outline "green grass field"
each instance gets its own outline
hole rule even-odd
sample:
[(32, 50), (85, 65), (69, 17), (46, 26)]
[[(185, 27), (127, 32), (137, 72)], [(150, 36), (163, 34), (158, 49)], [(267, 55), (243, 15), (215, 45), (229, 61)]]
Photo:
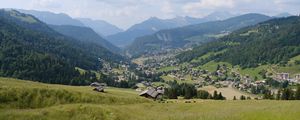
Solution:
[(0, 120), (63, 120), (67, 119), (78, 120), (298, 120), (300, 117), (300, 101), (259, 101), (255, 100), (245, 101), (234, 101), (230, 100), (226, 101), (198, 100), (188, 100), (192, 103), (185, 103), (186, 100), (173, 100), (167, 103), (160, 103), (140, 97), (136, 91), (128, 89), (110, 88), (106, 89), (106, 93), (93, 92), (91, 87), (83, 86), (78, 87), (72, 86), (56, 85), (52, 85), (6, 78), (0, 78)]
[[(199, 66), (199, 68), (206, 70), (208, 70), (210, 72), (216, 71), (217, 65), (221, 65), (225, 64), (228, 68), (230, 68), (231, 71), (234, 71), (239, 73), (244, 76), (249, 76), (254, 79), (256, 76), (258, 79), (259, 80), (263, 79), (261, 75), (258, 73), (261, 72), (263, 70), (267, 70), (267, 71), (271, 69), (270, 65), (263, 65), (253, 68), (247, 68), (243, 69), (238, 66), (234, 66), (232, 69), (232, 65), (230, 63), (224, 62), (219, 62), (211, 61), (207, 63), (202, 66)], [(290, 69), (292, 68), (288, 67), (290, 68), (285, 68), (288, 69), (291, 71), (295, 71)], [(287, 70), (283, 70), (284, 68), (283, 67), (279, 68), (282, 70), (285, 71)], [(293, 68), (297, 69), (297, 66), (293, 67)]]
[[(80, 74), (85, 74), (87, 71), (81, 68), (77, 67), (74, 68), (79, 71)], [(99, 72), (92, 70), (94, 71), (90, 71), (95, 74), (98, 79), (100, 79), (101, 76)]]
[(268, 65), (263, 65), (253, 68), (248, 68), (242, 69), (239, 67), (238, 66), (234, 68), (234, 70), (245, 76), (246, 75), (247, 75), (254, 79), (256, 77), (259, 79), (257, 80), (261, 80), (263, 79), (261, 75), (259, 73), (263, 70), (267, 70), (267, 72), (270, 68), (270, 66)]
[(293, 77), (295, 76), (293, 75), (300, 74), (300, 66), (299, 64), (295, 64), (295, 61), (299, 61), (300, 59), (300, 55), (299, 55), (295, 57), (294, 57), (289, 60), (287, 65), (285, 66), (280, 66), (276, 65), (278, 66), (273, 66), (273, 68), (275, 71), (280, 73), (281, 72), (290, 73), (290, 76)]
[(211, 61), (207, 63), (202, 66), (199, 66), (200, 68), (204, 70), (209, 70), (207, 71), (212, 72), (216, 71), (218, 65), (223, 65), (224, 63), (227, 67), (231, 68), (233, 66), (229, 63), (225, 62), (219, 62)]
[(164, 67), (159, 69), (158, 72), (164, 72), (165, 70), (165, 72), (178, 69), (177, 67), (173, 66), (167, 66), (169, 67)]
[(216, 52), (210, 52), (203, 55), (192, 60), (191, 62), (197, 62), (202, 59), (208, 59), (209, 57), (218, 55), (223, 53), (227, 51), (227, 49), (224, 50)]

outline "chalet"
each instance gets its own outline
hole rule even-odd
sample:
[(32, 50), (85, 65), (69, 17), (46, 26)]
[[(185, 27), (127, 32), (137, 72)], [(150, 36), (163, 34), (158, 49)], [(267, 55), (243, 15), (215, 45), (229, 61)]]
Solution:
[(238, 90), (242, 90), (240, 91), (247, 89), (247, 86), (244, 84), (239, 84), (238, 88), (240, 89)]
[(276, 78), (279, 80), (288, 80), (289, 78), (289, 73), (277, 73)]
[(295, 80), (300, 81), (300, 74), (296, 74), (295, 76)]
[(114, 81), (122, 82), (120, 81), (125, 81), (125, 77), (121, 75), (119, 75), (118, 77), (117, 75), (117, 80)]
[(100, 86), (95, 88), (92, 90), (99, 92), (104, 92), (104, 87), (102, 86)]
[(104, 92), (105, 85), (106, 86), (108, 86), (104, 83), (102, 83), (94, 82), (89, 85), (92, 87), (96, 87), (92, 90), (99, 92)]
[(157, 99), (161, 99), (163, 94), (164, 94), (164, 90), (162, 88), (158, 88), (157, 91), (155, 88), (151, 88), (149, 89), (148, 89), (140, 93), (140, 97), (141, 96), (148, 98), (151, 98), (155, 100)]
[(255, 84), (259, 85), (260, 83), (262, 85), (266, 83), (266, 81), (265, 80), (261, 80), (259, 81), (255, 81)]
[(251, 85), (251, 81), (252, 81), (250, 77), (247, 75), (248, 76), (244, 76), (243, 80), (244, 78), (244, 83), (249, 85), (250, 83)]
[(224, 75), (222, 71), (221, 70), (217, 70), (216, 72), (217, 76), (221, 77), (222, 76)]
[(222, 87), (228, 87), (231, 83), (231, 81), (222, 81), (218, 82)]

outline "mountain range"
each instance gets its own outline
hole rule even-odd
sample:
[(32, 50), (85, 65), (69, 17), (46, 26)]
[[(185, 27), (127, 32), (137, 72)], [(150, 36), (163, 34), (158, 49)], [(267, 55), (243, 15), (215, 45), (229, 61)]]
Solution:
[(62, 13), (57, 14), (52, 12), (45, 11), (27, 10), (19, 9), (17, 10), (23, 13), (30, 14), (36, 17), (40, 20), (50, 25), (67, 25), (83, 27), (88, 27), (92, 28), (95, 32), (101, 36), (105, 36), (118, 33), (123, 31), (123, 30), (109, 23), (102, 20), (93, 20), (86, 18), (80, 18), (76, 19), (71, 17), (66, 14)]
[(134, 56), (138, 56), (144, 54), (162, 51), (162, 50), (186, 47), (191, 47), (214, 40), (218, 38), (226, 35), (235, 30), (245, 27), (257, 24), (257, 23), (265, 21), (271, 19), (271, 17), (260, 14), (247, 14), (219, 21), (208, 22), (182, 27), (171, 29), (162, 30), (155, 33), (154, 34), (141, 37), (138, 38), (126, 49), (128, 53)]
[(134, 40), (135, 39), (139, 37), (152, 34), (160, 30), (166, 29), (170, 29), (178, 27), (180, 27), (188, 25), (197, 24), (210, 21), (221, 20), (235, 16), (236, 15), (231, 14), (227, 12), (215, 12), (207, 16), (202, 18), (182, 17), (178, 17), (171, 19), (161, 19), (154, 17), (152, 17), (140, 23), (134, 25), (125, 31), (123, 32), (108, 36), (107, 37), (108, 40), (115, 45), (120, 47), (124, 47), (130, 45)]
[(111, 24), (105, 21), (101, 20), (94, 20), (86, 18), (78, 18), (78, 20), (79, 20), (86, 26), (91, 28), (97, 33), (102, 36), (107, 36), (115, 34), (122, 32), (123, 32), (123, 30), (114, 25)]
[(283, 17), (288, 17), (293, 16), (293, 15), (287, 12), (283, 12), (285, 13), (280, 13), (275, 16), (276, 17), (280, 18)]
[(17, 10), (23, 13), (29, 14), (34, 16), (40, 20), (46, 23), (46, 24), (57, 25), (65, 25), (82, 26), (86, 26), (78, 20), (72, 18), (66, 14), (60, 13), (59, 14), (51, 12), (45, 11), (28, 10), (19, 9)]

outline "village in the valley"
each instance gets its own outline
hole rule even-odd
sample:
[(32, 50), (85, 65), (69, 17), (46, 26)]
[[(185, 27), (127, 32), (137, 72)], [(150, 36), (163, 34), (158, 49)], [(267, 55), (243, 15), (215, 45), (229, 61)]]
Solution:
[[(229, 99), (233, 99), (233, 97), (247, 96), (251, 99), (262, 99), (262, 95), (266, 89), (275, 94), (277, 93), (279, 85), (284, 86), (299, 84), (300, 82), (300, 74), (295, 74), (291, 75), (290, 73), (282, 72), (270, 72), (266, 70), (263, 70), (259, 73), (261, 77), (253, 76), (246, 74), (242, 74), (237, 71), (241, 68), (235, 68), (231, 66), (224, 64), (218, 64), (211, 70), (203, 69), (194, 65), (190, 64), (179, 64), (174, 58), (174, 54), (155, 54), (157, 55), (146, 56), (133, 60), (136, 65), (136, 67), (132, 69), (129, 65), (125, 63), (122, 65), (117, 66), (117, 69), (112, 67), (109, 63), (104, 62), (102, 72), (116, 76), (114, 81), (119, 82), (126, 81), (134, 79), (134, 80), (139, 81), (135, 86), (136, 91), (140, 92), (142, 96), (146, 96), (151, 98), (156, 99), (158, 95), (164, 94), (164, 88), (168, 87), (168, 82), (173, 81), (180, 83), (189, 83), (194, 85), (197, 89), (201, 90), (205, 90), (211, 93), (215, 91), (219, 91), (223, 93)], [(139, 73), (138, 75), (137, 70)]]

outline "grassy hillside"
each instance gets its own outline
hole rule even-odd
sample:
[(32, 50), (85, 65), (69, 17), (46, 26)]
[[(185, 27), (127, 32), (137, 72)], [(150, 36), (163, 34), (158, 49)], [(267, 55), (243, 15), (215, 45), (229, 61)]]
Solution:
[(42, 120), (61, 119), (84, 120), (96, 119), (107, 120), (130, 120), (134, 119), (139, 120), (151, 120), (155, 119), (160, 120), (181, 120), (185, 119), (192, 120), (197, 120), (201, 119), (206, 120), (258, 120), (256, 119), (263, 120), (297, 120), (300, 116), (300, 101), (234, 101), (215, 101), (189, 100), (193, 103), (185, 103), (185, 100), (173, 100), (166, 103), (161, 103), (155, 102), (139, 97), (136, 91), (126, 89), (110, 88), (106, 89), (106, 93), (100, 93), (92, 91), (90, 87), (83, 86), (79, 87), (59, 85), (52, 85), (7, 78), (0, 78), (0, 119), (11, 120), (21, 119), (24, 120)]
[(34, 82), (20, 80), (9, 78), (0, 78), (0, 108), (14, 108), (18, 109), (19, 108), (23, 109), (28, 108), (40, 108), (58, 105), (67, 104), (81, 103), (98, 104), (128, 104), (145, 102), (149, 102), (148, 100), (138, 97), (138, 93), (132, 90), (125, 89), (111, 88), (106, 89), (105, 93), (94, 92), (92, 87), (86, 86), (75, 87), (71, 86), (57, 85), (53, 85), (45, 84)]
[[(260, 65), (256, 67), (248, 68), (242, 68), (239, 66), (234, 66), (231, 64), (227, 62), (219, 62), (213, 61), (213, 60), (206, 63), (195, 68), (197, 68), (207, 70), (210, 72), (214, 72), (216, 70), (217, 66), (218, 65), (222, 65), (224, 64), (229, 67), (231, 71), (234, 71), (239, 73), (244, 76), (249, 76), (254, 79), (256, 76), (259, 80), (263, 79), (260, 73), (261, 71), (265, 70), (269, 73), (271, 73), (274, 75), (277, 73), (282, 73), (280, 72), (287, 73), (291, 73), (289, 74), (293, 77), (295, 75), (300, 73), (300, 64), (297, 63), (297, 61), (300, 61), (300, 55), (299, 55), (295, 57), (294, 57), (289, 60), (287, 64), (282, 65), (270, 64), (264, 65)], [(190, 62), (200, 62), (202, 57), (204, 59), (209, 57), (207, 56), (212, 54), (210, 53), (204, 55), (194, 59)]]
[(292, 58), (291, 58), (286, 65), (282, 66), (273, 66), (273, 70), (277, 72), (286, 72), (291, 74), (292, 76), (300, 73), (300, 64), (297, 62), (300, 61), (300, 55), (297, 56)]

